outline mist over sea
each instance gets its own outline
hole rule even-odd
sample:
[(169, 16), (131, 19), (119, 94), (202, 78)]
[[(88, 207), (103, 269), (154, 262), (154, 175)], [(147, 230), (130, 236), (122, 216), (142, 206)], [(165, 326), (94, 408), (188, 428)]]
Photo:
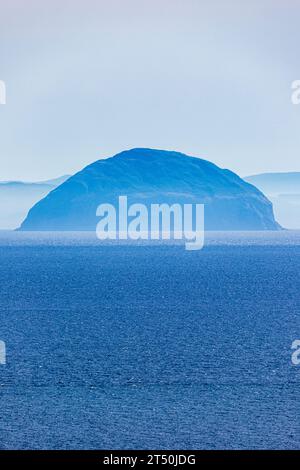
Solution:
[(0, 365), (0, 449), (291, 449), (300, 449), (300, 409), (299, 402), (300, 368), (291, 364), (292, 342), (300, 337), (300, 231), (207, 233), (204, 250), (187, 252), (181, 242), (146, 242), (138, 243), (100, 242), (92, 233), (35, 233), (2, 231), (0, 237), (0, 339), (6, 342), (7, 365)]

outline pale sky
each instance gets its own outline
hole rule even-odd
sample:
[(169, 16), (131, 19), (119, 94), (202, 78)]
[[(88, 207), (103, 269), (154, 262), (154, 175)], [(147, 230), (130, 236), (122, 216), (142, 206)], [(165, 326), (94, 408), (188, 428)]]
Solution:
[(300, 44), (300, 0), (180, 0), (0, 0), (0, 80), (5, 80), (7, 91), (7, 105), (0, 105), (0, 180), (41, 180), (75, 172), (93, 161), (133, 147), (147, 147), (176, 150), (204, 158), (243, 175), (269, 171), (300, 171), (300, 107), (291, 104), (291, 83), (300, 78), (299, 48)]

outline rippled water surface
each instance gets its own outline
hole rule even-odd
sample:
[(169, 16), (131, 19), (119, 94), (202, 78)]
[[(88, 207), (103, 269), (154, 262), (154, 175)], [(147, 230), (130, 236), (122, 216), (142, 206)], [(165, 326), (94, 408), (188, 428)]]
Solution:
[(0, 237), (0, 339), (7, 343), (7, 365), (0, 365), (0, 449), (35, 449), (150, 448), (159, 449), (300, 448), (300, 368), (291, 363), (291, 343), (300, 337), (300, 232), (236, 234), (209, 234), (205, 249), (188, 253), (181, 245), (162, 245), (100, 244), (90, 234), (29, 234), (1, 232)]

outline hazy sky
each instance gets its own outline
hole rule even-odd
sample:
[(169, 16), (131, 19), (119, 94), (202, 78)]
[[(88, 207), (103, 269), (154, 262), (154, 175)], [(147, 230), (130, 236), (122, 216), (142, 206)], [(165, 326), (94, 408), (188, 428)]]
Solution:
[(0, 105), (0, 179), (40, 180), (75, 172), (93, 161), (132, 147), (148, 147), (178, 150), (205, 158), (244, 175), (265, 171), (300, 171), (300, 106), (291, 105), (291, 82), (300, 78), (299, 48), (300, 44), (300, 0), (181, 0), (0, 0), (0, 79), (7, 83), (7, 105)]

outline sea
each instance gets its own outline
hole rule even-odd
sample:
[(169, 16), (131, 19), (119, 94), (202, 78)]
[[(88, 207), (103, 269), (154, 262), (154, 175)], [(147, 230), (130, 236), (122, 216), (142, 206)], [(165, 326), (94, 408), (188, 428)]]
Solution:
[(0, 236), (0, 339), (6, 344), (6, 364), (0, 364), (0, 449), (300, 449), (300, 366), (292, 363), (292, 343), (300, 338), (300, 231), (264, 232), (208, 233), (203, 250), (188, 252), (180, 242), (100, 242), (90, 233), (31, 233), (1, 231)]

